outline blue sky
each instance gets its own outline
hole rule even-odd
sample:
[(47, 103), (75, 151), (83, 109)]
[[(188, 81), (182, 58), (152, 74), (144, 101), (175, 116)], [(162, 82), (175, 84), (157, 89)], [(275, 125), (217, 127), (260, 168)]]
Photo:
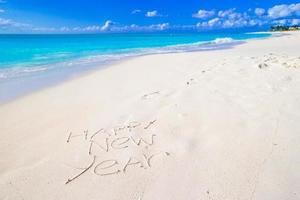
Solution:
[(300, 24), (300, 1), (286, 0), (172, 0), (70, 0), (0, 0), (0, 33), (22, 33), (26, 32), (49, 33), (116, 32), (155, 31), (178, 30), (194, 31), (211, 30), (230, 30), (251, 29), (262, 30), (274, 24)]

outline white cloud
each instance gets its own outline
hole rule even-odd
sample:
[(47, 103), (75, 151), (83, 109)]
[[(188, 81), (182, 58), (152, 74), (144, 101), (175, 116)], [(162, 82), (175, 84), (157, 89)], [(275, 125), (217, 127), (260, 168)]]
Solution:
[(206, 10), (199, 10), (198, 12), (192, 15), (194, 18), (198, 18), (203, 19), (211, 17), (215, 15), (215, 11), (211, 10), (210, 11)]
[(229, 14), (228, 17), (229, 19), (233, 19), (234, 21), (234, 19), (247, 18), (248, 17), (247, 14), (245, 14), (233, 12), (234, 13)]
[(236, 9), (232, 8), (234, 9), (223, 10), (225, 11), (219, 11), (218, 15), (222, 20), (221, 27), (225, 28), (229, 28), (238, 27), (246, 26), (248, 25), (248, 21), (250, 18), (247, 13), (240, 13), (235, 11)]
[(140, 9), (136, 9), (132, 11), (131, 14), (136, 14), (141, 12), (141, 10)]
[(234, 11), (237, 9), (233, 8), (232, 9), (224, 10), (219, 11), (218, 14), (219, 17), (222, 18), (228, 17), (230, 15), (234, 14)]
[(12, 23), (13, 22), (9, 19), (6, 19), (0, 18), (0, 26), (7, 25), (11, 25)]
[(248, 22), (248, 26), (261, 26), (265, 24), (266, 22), (259, 19), (250, 19)]
[(274, 19), (273, 24), (278, 24), (276, 25), (280, 24), (278, 25), (284, 25), (288, 23), (288, 20), (286, 19), (283, 19), (279, 20), (275, 20)]
[(209, 28), (216, 27), (221, 25), (221, 21), (220, 18), (215, 18), (213, 19), (212, 19), (206, 22), (201, 22), (196, 25), (198, 27)]
[(225, 20), (222, 25), (223, 28), (228, 28), (239, 27), (243, 27), (248, 26), (248, 20), (244, 19), (245, 18), (241, 18), (239, 19), (233, 20), (231, 19)]
[(278, 6), (274, 6), (274, 7), (269, 9), (268, 12), (269, 17), (273, 18), (277, 18), (286, 17), (290, 15), (291, 13), (291, 12), (288, 5), (276, 5)]
[(37, 32), (46, 32), (61, 33), (65, 33), (69, 32), (72, 33), (89, 32), (97, 32), (101, 31), (101, 26), (93, 25), (85, 27), (66, 27), (66, 26), (58, 28), (50, 27), (35, 27), (31, 29), (32, 31)]
[[(111, 24), (110, 26), (109, 22), (107, 22), (102, 26), (94, 25), (88, 26), (83, 28), (82, 31), (91, 32), (106, 31), (110, 28), (111, 28)], [(74, 27), (77, 28), (78, 31), (78, 27)]]
[(291, 23), (290, 21), (291, 25), (300, 25), (300, 19), (291, 19)]
[(208, 26), (212, 27), (220, 24), (220, 19), (219, 18), (215, 18), (208, 21)]
[(156, 17), (160, 16), (157, 11), (158, 10), (152, 10), (154, 11), (149, 11), (146, 13), (146, 17)]
[(65, 32), (69, 32), (71, 29), (68, 27), (64, 27), (66, 26), (62, 27), (61, 26), (60, 31)]
[(261, 16), (265, 14), (265, 9), (261, 8), (256, 8), (255, 11), (254, 11), (257, 16)]
[(268, 10), (268, 16), (273, 19), (283, 18), (284, 17), (288, 17), (294, 15), (300, 15), (300, 3), (296, 3), (298, 4), (294, 4), (286, 5), (288, 4), (277, 5), (273, 7)]
[(157, 30), (155, 29), (161, 30), (165, 30), (169, 28), (170, 27), (169, 23), (164, 23), (160, 24), (152, 25), (151, 24), (150, 29), (154, 29)]
[(111, 31), (114, 32), (148, 32), (159, 31), (163, 31), (168, 29), (171, 28), (171, 27), (169, 23), (159, 23), (161, 24), (156, 24), (140, 26), (135, 24), (123, 26), (116, 26), (112, 27)]
[(29, 24), (21, 23), (14, 21), (10, 19), (0, 18), (0, 28), (5, 26), (6, 27), (20, 27), (18, 28), (30, 27), (30, 25)]
[(127, 26), (114, 26), (111, 30), (111, 31), (116, 32), (148, 32), (159, 31), (163, 31), (168, 29), (171, 28), (170, 24), (168, 23), (159, 23), (161, 24), (157, 24), (147, 25), (141, 26), (134, 24)]
[(272, 24), (277, 25), (300, 25), (300, 19), (279, 19), (281, 20), (276, 20), (272, 21)]
[(0, 13), (4, 13), (5, 11), (6, 10), (0, 9)]
[(73, 27), (72, 30), (73, 31), (77, 32), (81, 30), (81, 28), (79, 27)]
[(32, 28), (32, 31), (37, 32), (53, 32), (58, 31), (54, 28), (48, 27), (36, 27)]
[(111, 20), (107, 20), (101, 28), (101, 31), (106, 31), (110, 29), (113, 24), (114, 26), (114, 24)]

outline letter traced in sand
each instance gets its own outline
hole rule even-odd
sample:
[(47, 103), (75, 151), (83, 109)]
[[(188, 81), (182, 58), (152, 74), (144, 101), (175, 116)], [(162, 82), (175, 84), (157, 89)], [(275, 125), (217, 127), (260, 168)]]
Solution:
[(135, 145), (140, 146), (142, 142), (145, 144), (150, 146), (154, 144), (154, 137), (157, 136), (153, 134), (152, 136), (151, 134), (151, 141), (147, 141), (141, 137), (142, 138), (136, 139), (134, 139), (131, 135), (130, 137), (134, 144), (137, 144)]
[(150, 121), (148, 125), (143, 128), (146, 129), (147, 129), (157, 121), (158, 120), (152, 120), (154, 121)]
[(130, 131), (135, 128), (141, 125), (141, 123), (137, 122), (130, 122), (128, 126), (127, 127), (129, 131)]
[(116, 127), (113, 129), (114, 135), (117, 135), (118, 132), (123, 130), (126, 129), (126, 126), (119, 126), (121, 127)]
[(104, 160), (106, 161), (102, 161), (102, 162), (95, 166), (94, 171), (95, 174), (98, 175), (104, 176), (109, 175), (117, 174), (122, 171), (118, 169), (116, 170), (104, 173), (100, 173), (98, 172), (99, 168), (101, 170), (105, 170), (113, 167), (119, 164), (117, 160)]
[(121, 149), (128, 148), (128, 145), (124, 145), (129, 142), (130, 138), (126, 137), (122, 137), (120, 138), (114, 139), (111, 143), (111, 147), (115, 149)]
[(90, 137), (91, 140), (99, 133), (105, 130), (103, 129), (101, 129), (97, 131)]
[(94, 155), (92, 163), (80, 173), (72, 178), (68, 179), (66, 183), (64, 184), (67, 184), (71, 182), (82, 175), (86, 172), (94, 165), (96, 159), (96, 155), (95, 157)]
[(168, 156), (171, 154), (167, 152), (161, 152), (159, 153), (148, 156), (144, 154), (143, 155), (147, 163), (148, 167), (151, 167), (151, 160), (156, 156), (164, 154)]
[(126, 171), (128, 166), (135, 165), (139, 165), (139, 167), (143, 168), (144, 166), (142, 162), (136, 158), (134, 157), (130, 157), (128, 161), (124, 167), (123, 170), (124, 174)]
[(72, 132), (70, 132), (67, 140), (67, 143), (69, 143), (72, 137), (73, 138), (83, 136), (85, 140), (87, 140), (88, 132), (88, 130), (85, 130), (83, 134), (75, 135), (74, 136)]
[(94, 144), (102, 150), (106, 152), (110, 151), (109, 150), (109, 138), (105, 138), (105, 144), (103, 145), (104, 144), (99, 144), (99, 143), (95, 141), (91, 141), (92, 145), (91, 143), (90, 149), (90, 153), (92, 149), (92, 146), (95, 146), (92, 144)]
[(158, 91), (154, 92), (151, 93), (147, 94), (146, 94), (142, 96), (142, 99), (149, 99), (156, 95), (160, 94), (160, 92)]

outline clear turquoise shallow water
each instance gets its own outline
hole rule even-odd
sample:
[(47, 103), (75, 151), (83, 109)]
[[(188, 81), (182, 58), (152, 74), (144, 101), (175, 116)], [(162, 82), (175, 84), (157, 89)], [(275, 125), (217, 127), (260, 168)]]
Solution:
[[(67, 76), (75, 71), (87, 70), (93, 66), (102, 64), (128, 57), (147, 54), (175, 52), (205, 50), (223, 48), (248, 39), (269, 37), (271, 34), (249, 34), (245, 33), (235, 34), (214, 34), (194, 33), (190, 34), (148, 33), (150, 34), (141, 33), (139, 34), (119, 34), (61, 35), (0, 35), (0, 101), (13, 93), (18, 93), (14, 87), (20, 82), (22, 83), (21, 87), (26, 88), (26, 85), (39, 84), (35, 81), (60, 79)], [(25, 79), (31, 80), (26, 82)]]

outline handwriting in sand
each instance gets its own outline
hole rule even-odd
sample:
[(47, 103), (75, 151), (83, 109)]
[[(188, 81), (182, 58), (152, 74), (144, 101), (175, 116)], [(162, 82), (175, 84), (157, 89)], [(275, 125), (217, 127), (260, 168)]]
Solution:
[[(81, 168), (81, 172), (67, 180), (65, 184), (67, 184), (77, 179), (86, 172), (90, 170), (96, 175), (103, 176), (115, 175), (121, 173), (126, 173), (129, 168), (135, 169), (140, 168), (147, 169), (151, 168), (152, 160), (157, 157), (167, 156), (171, 155), (167, 152), (161, 151), (150, 152), (151, 148), (155, 143), (157, 135), (152, 133), (152, 128), (157, 121), (154, 120), (147, 123), (133, 122), (110, 129), (100, 129), (97, 131), (91, 133), (87, 130), (80, 134), (69, 133), (67, 139), (67, 143), (71, 143), (73, 140), (78, 139), (89, 142), (89, 147), (87, 150), (87, 154), (91, 157), (91, 161), (85, 168)], [(108, 159), (101, 159), (104, 154), (111, 154), (115, 156)], [(125, 152), (130, 152), (125, 161), (123, 156), (120, 155)], [(126, 151), (134, 148), (138, 148), (138, 151)], [(138, 155), (131, 155), (133, 154), (140, 154)]]

